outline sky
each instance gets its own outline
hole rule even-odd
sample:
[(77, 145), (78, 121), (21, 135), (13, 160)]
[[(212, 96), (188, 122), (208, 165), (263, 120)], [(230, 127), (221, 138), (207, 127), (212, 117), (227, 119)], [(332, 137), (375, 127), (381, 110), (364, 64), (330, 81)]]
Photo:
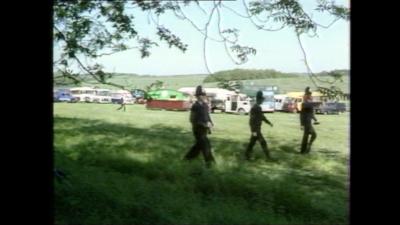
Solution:
[[(155, 26), (144, 12), (134, 10), (135, 20), (135, 26), (141, 35), (157, 41), (160, 46), (152, 48), (150, 57), (142, 59), (139, 52), (134, 49), (100, 58), (96, 61), (104, 65), (105, 72), (132, 73), (143, 75), (169, 75), (192, 74), (206, 74), (224, 70), (237, 69), (273, 69), (283, 72), (298, 72), (303, 73), (308, 71), (303, 61), (304, 57), (294, 31), (288, 27), (276, 32), (259, 31), (248, 19), (236, 15), (226, 8), (221, 8), (221, 29), (234, 28), (239, 29), (239, 41), (241, 45), (254, 47), (258, 50), (255, 56), (250, 56), (247, 63), (239, 65), (233, 63), (226, 52), (223, 44), (209, 39), (206, 42), (206, 58), (203, 54), (203, 48), (204, 36), (200, 33), (187, 21), (179, 20), (172, 14), (165, 14), (160, 17), (158, 22), (180, 37), (183, 43), (188, 44), (188, 49), (185, 53), (175, 48), (170, 48), (165, 44), (160, 42), (155, 33)], [(339, 20), (327, 29), (318, 28), (318, 37), (300, 36), (307, 55), (308, 62), (313, 72), (329, 71), (335, 69), (350, 69), (350, 21)], [(190, 6), (182, 11), (199, 27), (204, 27), (212, 6), (212, 1), (204, 1), (199, 4), (207, 13), (202, 12), (197, 6)], [(314, 20), (324, 25), (329, 24), (334, 18), (325, 13), (323, 14), (313, 11), (316, 0), (304, 0), (300, 1), (307, 12), (311, 12)], [(245, 15), (243, 0), (224, 1), (223, 4), (233, 9), (241, 14)], [(208, 32), (209, 36), (213, 38), (219, 38), (217, 31), (217, 14), (215, 13), (212, 18)], [(349, 0), (334, 1), (340, 5), (349, 6)], [(54, 50), (55, 59), (58, 52), (55, 45)], [(272, 28), (278, 26), (275, 24), (271, 23)], [(209, 72), (205, 64), (206, 60)]]

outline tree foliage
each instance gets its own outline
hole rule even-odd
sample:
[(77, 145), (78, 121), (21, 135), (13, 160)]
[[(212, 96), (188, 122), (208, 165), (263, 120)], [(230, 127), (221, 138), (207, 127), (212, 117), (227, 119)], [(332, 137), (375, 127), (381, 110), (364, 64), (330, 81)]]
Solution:
[[(179, 20), (187, 21), (204, 37), (203, 52), (206, 68), (212, 73), (208, 68), (206, 56), (206, 40), (219, 42), (224, 45), (228, 55), (235, 64), (244, 64), (249, 60), (249, 56), (257, 54), (256, 48), (249, 46), (245, 46), (239, 43), (239, 28), (222, 28), (220, 24), (221, 20), (221, 9), (228, 9), (237, 15), (246, 19), (260, 30), (269, 31), (278, 31), (284, 27), (293, 28), (296, 35), (312, 33), (316, 34), (318, 27), (326, 28), (339, 19), (349, 20), (349, 9), (345, 7), (336, 5), (333, 1), (321, 0), (315, 0), (317, 4), (316, 11), (329, 13), (334, 19), (330, 25), (326, 26), (318, 24), (304, 10), (298, 0), (251, 0), (247, 2), (242, 0), (243, 5), (246, 10), (246, 15), (241, 14), (225, 5), (223, 1), (217, 0), (201, 3), (197, 0), (171, 1), (162, 1), (158, 0), (148, 1), (142, 0), (120, 1), (97, 1), (75, 0), (66, 1), (56, 0), (54, 4), (54, 16), (53, 35), (55, 47), (60, 50), (60, 57), (54, 61), (55, 82), (70, 82), (77, 84), (90, 77), (99, 83), (108, 84), (124, 88), (124, 85), (117, 85), (107, 81), (113, 74), (105, 72), (103, 66), (96, 62), (99, 57), (105, 56), (132, 49), (139, 51), (142, 58), (151, 56), (151, 50), (163, 42), (172, 48), (176, 48), (184, 52), (190, 47), (182, 41), (178, 35), (174, 34), (174, 27), (166, 27), (158, 23), (159, 17), (164, 14), (171, 13)], [(154, 33), (158, 36), (159, 40), (152, 40), (142, 35), (135, 25), (137, 21), (133, 9), (148, 13), (155, 26)], [(197, 6), (198, 10), (203, 11), (207, 21), (203, 27), (199, 27), (185, 14), (183, 9), (189, 6)], [(219, 39), (211, 37), (208, 33), (213, 16), (217, 18)], [(211, 4), (212, 9), (207, 12), (202, 8), (200, 4)], [(71, 69), (73, 64), (81, 70), (77, 72)]]
[(160, 89), (164, 87), (164, 82), (157, 80), (156, 81), (147, 86), (146, 86), (145, 90), (146, 88), (146, 92), (148, 92)]

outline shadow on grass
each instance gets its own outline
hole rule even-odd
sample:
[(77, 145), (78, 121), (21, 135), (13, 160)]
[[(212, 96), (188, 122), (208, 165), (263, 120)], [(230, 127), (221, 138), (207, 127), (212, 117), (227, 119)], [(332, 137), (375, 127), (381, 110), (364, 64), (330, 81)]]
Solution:
[[(346, 191), (342, 177), (321, 171), (306, 171), (300, 170), (312, 161), (312, 157), (299, 158), (295, 153), (298, 143), (287, 143), (271, 148), (271, 152), (276, 155), (278, 168), (268, 167), (268, 163), (261, 161), (262, 153), (258, 146), (254, 150), (256, 161), (250, 163), (243, 161), (242, 154), (247, 143), (210, 137), (216, 155), (226, 161), (232, 160), (236, 165), (229, 167), (211, 169), (204, 169), (201, 155), (197, 161), (190, 163), (180, 160), (193, 143), (194, 139), (190, 131), (158, 124), (145, 129), (118, 124), (106, 123), (102, 121), (55, 117), (55, 165), (66, 170), (71, 176), (72, 190), (59, 185), (56, 189), (56, 218), (60, 223), (111, 224), (279, 224), (286, 223), (303, 224), (346, 223), (347, 219)], [(278, 175), (274, 177), (265, 176), (260, 173), (254, 173), (250, 168), (257, 168)], [(204, 216), (194, 216), (203, 211)], [(128, 190), (123, 188), (132, 187)]]

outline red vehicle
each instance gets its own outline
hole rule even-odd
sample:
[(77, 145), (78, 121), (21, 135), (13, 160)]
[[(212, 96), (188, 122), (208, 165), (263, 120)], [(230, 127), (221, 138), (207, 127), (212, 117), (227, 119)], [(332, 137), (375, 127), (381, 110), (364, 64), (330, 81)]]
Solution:
[(189, 101), (183, 100), (162, 100), (148, 99), (146, 103), (146, 108), (149, 109), (156, 109), (175, 110), (180, 110), (185, 111), (190, 110), (191, 106), (191, 104)]
[(299, 109), (297, 107), (298, 104), (297, 103), (295, 100), (296, 99), (290, 98), (286, 98), (284, 102), (282, 107), (282, 111), (286, 112), (295, 113), (299, 112)]
[[(298, 113), (301, 111), (302, 99), (303, 98), (293, 98), (287, 97), (284, 102), (282, 107), (282, 111), (287, 112), (294, 113)], [(322, 104), (322, 102), (316, 101), (314, 103), (313, 101), (313, 106), (317, 108), (318, 107)]]

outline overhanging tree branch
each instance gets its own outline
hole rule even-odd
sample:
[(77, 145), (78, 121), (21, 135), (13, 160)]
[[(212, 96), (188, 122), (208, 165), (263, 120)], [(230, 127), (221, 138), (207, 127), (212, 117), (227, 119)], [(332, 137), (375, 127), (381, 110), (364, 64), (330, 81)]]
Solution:
[(321, 86), (318, 86), (314, 80), (314, 79), (318, 81), (319, 82), (323, 83), (334, 84), (336, 81), (337, 80), (333, 81), (323, 80), (319, 78), (313, 73), (308, 63), (307, 56), (306, 52), (305, 51), (300, 38), (300, 34), (296, 34), (297, 39), (301, 50), (303, 54), (304, 60), (305, 66), (306, 64), (307, 72), (309, 73), (309, 77), (310, 79), (313, 83), (315, 87), (319, 88)]
[[(173, 12), (177, 19), (185, 20), (203, 36), (203, 56), (207, 71), (211, 73), (207, 60), (207, 40), (223, 43), (227, 56), (236, 64), (240, 63), (232, 58), (231, 52), (235, 52), (243, 62), (247, 61), (247, 54), (255, 52), (253, 48), (242, 47), (237, 44), (239, 40), (235, 28), (222, 30), (221, 23), (221, 16), (222, 8), (237, 16), (246, 19), (259, 30), (268, 31), (278, 31), (286, 27), (294, 27), (304, 56), (304, 61), (313, 81), (318, 81), (318, 77), (313, 74), (308, 64), (306, 55), (300, 39), (300, 34), (309, 34), (312, 30), (316, 36), (316, 27), (328, 28), (338, 20), (349, 18), (349, 10), (326, 0), (317, 0), (319, 3), (317, 11), (326, 11), (336, 17), (331, 23), (326, 26), (320, 24), (313, 20), (304, 10), (297, 0), (250, 1), (248, 6), (245, 0), (242, 1), (246, 16), (227, 6), (221, 1), (213, 0), (213, 6), (209, 14), (202, 8), (199, 1), (190, 1), (186, 0), (182, 2), (134, 0), (130, 1), (88, 1), (78, 0), (74, 2), (56, 1), (54, 5), (54, 38), (56, 42), (65, 44), (60, 46), (62, 50), (60, 59), (54, 60), (54, 66), (61, 65), (67, 68), (77, 60), (81, 63), (78, 68), (83, 71), (90, 70), (89, 76), (93, 76), (104, 83), (104, 78), (110, 75), (99, 70), (95, 71), (76, 57), (81, 55), (93, 59), (132, 49), (138, 49), (142, 54), (142, 58), (151, 55), (148, 49), (156, 43), (148, 39), (141, 38), (134, 27), (134, 11), (129, 11), (130, 15), (125, 12), (129, 7), (149, 13), (147, 15), (148, 22), (153, 21), (161, 39), (171, 45), (185, 51), (186, 47), (177, 36), (173, 34), (167, 29), (160, 25), (160, 15), (168, 11)], [(207, 23), (199, 25), (185, 14), (183, 8), (194, 2), (196, 9), (206, 15)], [(211, 22), (216, 11), (217, 15), (218, 37), (211, 37)], [(140, 46), (126, 46), (125, 42), (134, 38), (139, 42)], [(282, 25), (276, 29), (271, 28), (276, 24)], [(71, 75), (75, 78), (83, 80), (83, 77)], [(232, 44), (231, 51), (229, 49), (228, 44)], [(271, 24), (267, 24), (272, 17)], [(154, 18), (153, 13), (158, 17)], [(261, 17), (266, 18), (262, 21)]]
[(245, 8), (245, 10), (248, 16), (249, 20), (257, 29), (267, 31), (278, 31), (284, 28), (284, 25), (283, 25), (279, 28), (274, 29), (270, 28), (265, 28), (263, 27), (265, 26), (256, 24), (252, 18), (252, 17), (249, 12), (249, 10), (245, 1), (246, 0), (242, 0), (243, 5)]
[(122, 85), (116, 84), (111, 82), (107, 82), (104, 80), (99, 78), (98, 75), (95, 74), (91, 71), (85, 66), (82, 63), (79, 59), (78, 57), (74, 57), (74, 58), (78, 63), (82, 69), (83, 69), (89, 74), (98, 82), (104, 84), (113, 86), (123, 89), (125, 89), (126, 88)]

